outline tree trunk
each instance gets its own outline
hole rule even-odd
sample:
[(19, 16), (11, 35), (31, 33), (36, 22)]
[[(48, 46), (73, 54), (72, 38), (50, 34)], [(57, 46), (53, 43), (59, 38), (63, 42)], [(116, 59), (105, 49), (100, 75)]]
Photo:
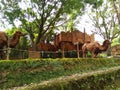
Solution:
[(120, 26), (120, 0), (119, 0), (118, 4), (119, 2), (119, 6), (117, 7), (114, 0), (113, 1), (114, 7), (116, 12), (119, 24)]
[(111, 45), (107, 50), (107, 56), (111, 56)]

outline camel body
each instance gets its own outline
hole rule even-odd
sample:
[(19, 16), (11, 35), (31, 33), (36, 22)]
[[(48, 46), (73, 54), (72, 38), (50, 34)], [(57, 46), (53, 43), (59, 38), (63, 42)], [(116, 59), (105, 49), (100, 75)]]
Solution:
[(97, 42), (93, 42), (91, 43), (89, 42), (85, 43), (82, 47), (83, 57), (86, 58), (87, 56), (88, 51), (91, 53), (93, 58), (97, 56), (99, 54), (97, 53), (102, 53), (102, 52), (107, 50), (110, 44), (110, 41), (109, 40), (105, 40), (103, 43), (103, 45), (101, 45)]
[(6, 33), (1, 31), (0, 32), (0, 49), (2, 49), (4, 45), (7, 45), (7, 42), (8, 38)]
[[(36, 47), (36, 51), (57, 51), (57, 47), (53, 45), (50, 43), (39, 42)], [(34, 47), (32, 47), (34, 46), (30, 47), (29, 46), (28, 51), (34, 51)]]
[(25, 34), (20, 31), (16, 31), (11, 39), (9, 39), (6, 33), (1, 31), (0, 32), (0, 57), (2, 60), (4, 52), (3, 51), (4, 46), (11, 47), (9, 48), (14, 48), (19, 42), (20, 37), (25, 35), (27, 34)]

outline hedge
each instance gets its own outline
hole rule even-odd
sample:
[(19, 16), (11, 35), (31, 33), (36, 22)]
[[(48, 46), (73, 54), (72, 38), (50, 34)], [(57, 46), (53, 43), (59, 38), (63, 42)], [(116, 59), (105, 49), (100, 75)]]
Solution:
[(110, 68), (106, 70), (100, 70), (92, 72), (85, 73), (81, 74), (76, 74), (69, 76), (67, 76), (59, 78), (53, 80), (45, 81), (41, 83), (37, 84), (34, 84), (20, 88), (18, 89), (23, 90), (118, 90), (118, 89), (120, 90), (120, 66), (117, 67), (111, 68)]
[(1, 60), (0, 63), (0, 89), (5, 89), (15, 87), (19, 87), (25, 85), (27, 85), (33, 83), (41, 83), (43, 81), (60, 77), (61, 76), (66, 76), (78, 73), (80, 74), (84, 72), (94, 71), (98, 70), (105, 69), (112, 67), (119, 66), (120, 64), (120, 60), (118, 59), (108, 59), (104, 58), (90, 59), (89, 58), (87, 59), (67, 58), (63, 59), (57, 58), (59, 59), (45, 59), (29, 60), (30, 59), (24, 60)]

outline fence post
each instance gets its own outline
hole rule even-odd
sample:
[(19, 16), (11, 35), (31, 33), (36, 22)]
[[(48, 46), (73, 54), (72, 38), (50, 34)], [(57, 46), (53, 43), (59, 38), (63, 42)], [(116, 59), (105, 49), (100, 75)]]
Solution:
[(79, 42), (77, 42), (77, 53), (78, 59), (80, 57), (79, 52)]
[(62, 58), (65, 58), (65, 50), (64, 52), (65, 48), (64, 46), (65, 42), (62, 42), (62, 49), (61, 47), (62, 53)]
[(10, 38), (8, 36), (7, 48), (7, 55), (6, 59), (9, 60), (9, 55), (11, 51), (10, 46), (9, 48), (10, 44)]
[(9, 60), (10, 58), (9, 59), (10, 56), (11, 48), (8, 47), (7, 50), (7, 58), (5, 59)]
[(65, 53), (63, 48), (62, 53), (62, 58), (66, 57), (65, 56)]

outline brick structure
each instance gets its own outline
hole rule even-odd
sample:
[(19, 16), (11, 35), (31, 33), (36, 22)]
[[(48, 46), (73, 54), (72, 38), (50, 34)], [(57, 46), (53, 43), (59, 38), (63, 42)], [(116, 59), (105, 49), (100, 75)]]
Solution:
[[(54, 39), (54, 45), (52, 45), (48, 43), (38, 43), (37, 47), (37, 51), (43, 51), (41, 50), (48, 51), (54, 51), (54, 52), (58, 50), (61, 50), (63, 52), (66, 50), (69, 51), (76, 50), (78, 53), (78, 58), (79, 56), (79, 52), (81, 55), (82, 51), (81, 50), (82, 46), (84, 43), (90, 41), (88, 42), (93, 42), (94, 40), (94, 34), (90, 35), (89, 35), (84, 32), (83, 34), (81, 31), (75, 30), (76, 31), (66, 32), (61, 32), (60, 34), (56, 35), (56, 37)], [(39, 58), (40, 56), (39, 52), (29, 52), (29, 58)], [(32, 46), (30, 49), (29, 47), (29, 51), (33, 51), (34, 50)], [(63, 54), (62, 52), (62, 57), (64, 57), (64, 52)], [(36, 55), (34, 54), (37, 53)]]
[(40, 58), (40, 52), (38, 51), (29, 51), (29, 58), (33, 58), (32, 59), (36, 58)]
[(93, 42), (94, 40), (94, 34), (89, 35), (80, 31), (76, 30), (75, 31), (67, 32), (62, 32), (55, 37), (54, 42), (54, 43), (57, 47), (58, 45), (61, 41), (66, 41), (69, 42), (67, 41), (74, 43), (72, 44), (79, 43), (83, 44), (88, 41)]
[(82, 50), (81, 52), (82, 48), (82, 46), (84, 43), (89, 41), (90, 42), (94, 42), (94, 34), (88, 35), (87, 32), (86, 34), (84, 30), (84, 33), (80, 31), (76, 30), (75, 31), (67, 32), (61, 32), (60, 34), (56, 35), (55, 39), (54, 40), (54, 44), (55, 46), (59, 46), (59, 48), (62, 52), (62, 57), (64, 57), (64, 51), (67, 50), (67, 51), (76, 50), (78, 55), (78, 59), (79, 57), (80, 56), (82, 55)]
[(116, 46), (111, 47), (111, 52), (112, 56), (119, 55), (120, 55), (120, 44), (118, 45), (114, 45)]

